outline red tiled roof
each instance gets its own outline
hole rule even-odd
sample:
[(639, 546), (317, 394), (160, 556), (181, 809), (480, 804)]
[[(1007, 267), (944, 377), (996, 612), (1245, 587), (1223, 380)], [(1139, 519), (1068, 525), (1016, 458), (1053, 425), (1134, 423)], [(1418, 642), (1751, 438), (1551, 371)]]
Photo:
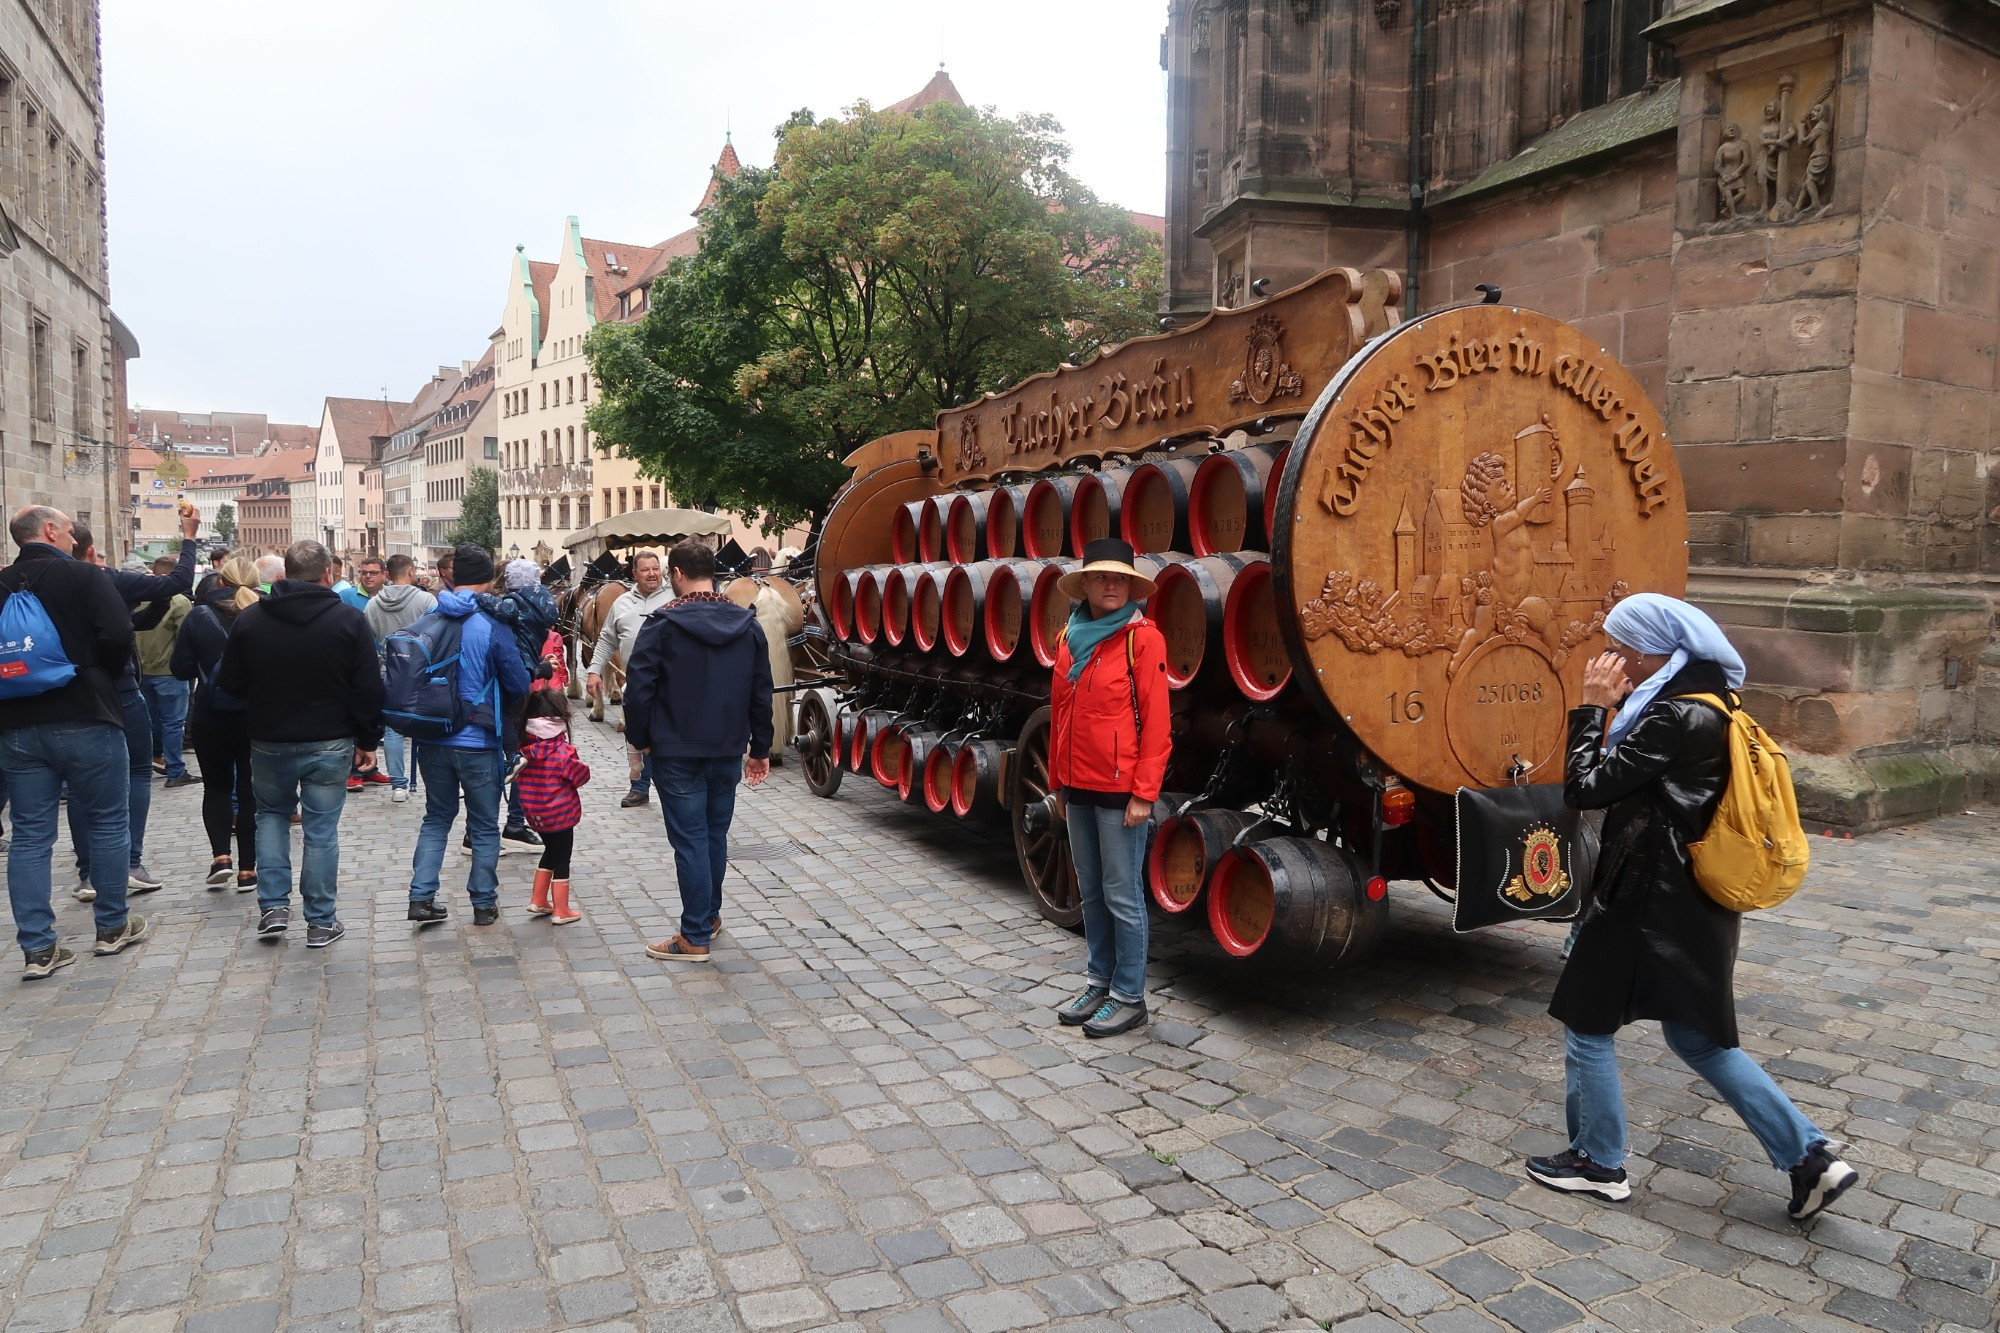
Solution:
[(1166, 219), (1160, 215), (1128, 210), (1128, 216), (1138, 226), (1164, 239)]
[(710, 179), (703, 196), (693, 213), (697, 217), (712, 204), (719, 191), (720, 180), (737, 176), (741, 170), (741, 163), (733, 147), (733, 142), (726, 136), (724, 147), (712, 169)]
[[(656, 265), (659, 253), (656, 247), (582, 238), (583, 256), (586, 267), (591, 276), (596, 318), (599, 322), (615, 321), (619, 316), (619, 293), (633, 285), (633, 274), (642, 273)], [(611, 266), (615, 257), (617, 271)]]
[(533, 294), (540, 312), (540, 331), (545, 335), (550, 321), (552, 310), (550, 293), (552, 281), (557, 269), (557, 264), (538, 261), (529, 261), (528, 265)]
[(394, 434), (399, 421), (406, 419), (410, 403), (386, 403), (382, 400), (327, 397), (325, 401), (325, 418), (334, 430), (345, 462), (366, 464), (374, 461), (378, 451), (376, 441)]
[(964, 107), (964, 100), (941, 65), (938, 70), (918, 92), (883, 109), (890, 112), (911, 113), (941, 101)]

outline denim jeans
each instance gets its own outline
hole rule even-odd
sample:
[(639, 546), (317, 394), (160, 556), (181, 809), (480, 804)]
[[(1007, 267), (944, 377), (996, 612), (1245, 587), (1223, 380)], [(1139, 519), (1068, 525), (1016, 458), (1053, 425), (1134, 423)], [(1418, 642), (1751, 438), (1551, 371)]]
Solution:
[[(516, 830), (526, 827), (525, 818), (517, 783), (506, 783), (505, 790), (506, 818), (505, 828)], [(519, 756), (519, 750), (510, 746), (503, 752), (500, 772), (503, 782), (507, 772), (511, 771)]]
[(123, 927), (127, 914), (127, 759), (124, 739), (117, 729), (102, 723), (50, 723), (0, 733), (0, 760), (14, 812), (14, 827), (7, 860), (8, 889), (20, 945), (27, 954), (43, 951), (58, 942), (52, 905), (52, 861), (61, 791), (68, 785), (70, 810), (98, 868), (94, 912), (98, 932), (111, 933)]
[(341, 740), (288, 743), (251, 742), (251, 767), (256, 806), (258, 893), (260, 910), (288, 906), (292, 888), (290, 820), (295, 807), (301, 812), (302, 850), (299, 890), (307, 923), (325, 925), (334, 922), (339, 868), (338, 826), (346, 795), (346, 779), (354, 751), (353, 742)]
[(634, 793), (645, 793), (654, 785), (655, 771), (650, 752), (638, 752), (628, 747), (628, 772), (630, 767), (629, 758), (636, 755), (638, 762), (637, 775), (630, 780), (630, 791)]
[(1148, 955), (1149, 925), (1142, 869), (1150, 822), (1127, 828), (1123, 809), (1066, 804), (1066, 823), (1079, 885), (1087, 948), (1087, 983), (1109, 987), (1112, 998), (1127, 1003), (1143, 1003)]
[[(1661, 1024), (1668, 1046), (1727, 1101), (1760, 1142), (1773, 1166), (1787, 1171), (1802, 1160), (1814, 1144), (1827, 1138), (1740, 1047), (1721, 1048), (1697, 1030), (1669, 1022)], [(1594, 1163), (1613, 1168), (1621, 1166), (1627, 1154), (1626, 1115), (1613, 1035), (1589, 1035), (1566, 1029), (1566, 1122), (1572, 1148), (1586, 1153)]]
[(685, 759), (664, 758), (650, 766), (661, 798), (665, 826), (673, 849), (682, 909), (679, 933), (688, 944), (706, 946), (714, 933), (711, 922), (720, 915), (728, 856), (727, 843), (743, 762), (740, 757)]
[(183, 754), (185, 729), (189, 703), (189, 683), (168, 675), (140, 677), (141, 688), (150, 708), (152, 727), (151, 738), (153, 754), (164, 756), (167, 779), (182, 777), (186, 770)]
[(431, 901), (437, 894), (444, 855), (463, 792), (467, 829), (472, 848), (467, 893), (475, 908), (497, 904), (497, 870), (499, 854), (499, 812), (501, 804), (502, 752), (497, 749), (468, 749), (419, 741), (414, 746), (425, 795), (425, 811), (415, 849), (410, 901)]
[[(128, 864), (135, 869), (142, 863), (153, 776), (151, 765), (151, 711), (141, 690), (120, 690), (119, 695), (127, 752), (128, 790)], [(68, 817), (79, 882), (91, 878), (91, 839), (85, 832), (81, 815), (72, 804)]]
[(415, 786), (414, 775), (410, 770), (409, 741), (402, 733), (384, 728), (383, 750), (393, 790), (407, 790)]

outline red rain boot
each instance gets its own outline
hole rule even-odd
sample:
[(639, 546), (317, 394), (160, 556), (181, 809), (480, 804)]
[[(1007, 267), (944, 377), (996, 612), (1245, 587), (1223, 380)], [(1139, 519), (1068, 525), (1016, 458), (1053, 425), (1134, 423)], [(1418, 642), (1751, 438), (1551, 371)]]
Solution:
[(552, 911), (550, 898), (552, 879), (552, 870), (539, 868), (535, 871), (532, 894), (528, 912), (530, 917), (549, 915)]
[(581, 920), (580, 914), (573, 907), (570, 897), (570, 881), (566, 879), (553, 881), (553, 914), (551, 918), (553, 924), (569, 924)]

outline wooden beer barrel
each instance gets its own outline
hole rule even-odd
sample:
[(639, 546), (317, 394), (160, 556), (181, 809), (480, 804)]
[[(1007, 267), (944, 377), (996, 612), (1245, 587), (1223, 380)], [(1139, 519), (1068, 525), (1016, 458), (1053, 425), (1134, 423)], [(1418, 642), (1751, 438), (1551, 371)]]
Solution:
[(1145, 860), (1146, 885), (1155, 902), (1163, 911), (1177, 915), (1189, 911), (1195, 904), (1214, 865), (1238, 834), (1259, 818), (1241, 810), (1218, 807), (1173, 816), (1161, 823), (1155, 832)]
[(873, 566), (861, 570), (854, 586), (852, 611), (855, 637), (865, 644), (874, 644), (881, 633), (882, 580), (890, 572)]
[(984, 491), (958, 494), (950, 498), (945, 521), (945, 556), (956, 564), (969, 564), (982, 558), (987, 524), (995, 492)]
[(1060, 636), (1071, 614), (1071, 603), (1061, 592), (1058, 585), (1064, 573), (1075, 566), (1075, 562), (1051, 561), (1043, 566), (1033, 585), (1030, 595), (1028, 622), (1030, 647), (1038, 664), (1045, 668), (1053, 668), (1057, 659)]
[(911, 605), (917, 580), (930, 572), (948, 570), (952, 567), (943, 561), (930, 564), (908, 565), (887, 570), (881, 577), (881, 630), (883, 640), (891, 646), (900, 646), (909, 638)]
[(942, 636), (948, 652), (955, 657), (965, 657), (983, 638), (985, 608), (997, 562), (980, 562), (972, 564), (954, 564), (943, 576), (941, 620)]
[(925, 778), (929, 757), (939, 744), (941, 733), (931, 727), (905, 726), (899, 729), (901, 756), (893, 786), (902, 802), (915, 804), (924, 801), (926, 786)]
[(882, 785), (892, 788), (897, 787), (906, 766), (909, 754), (909, 746), (904, 734), (904, 726), (890, 715), (873, 729), (869, 749), (869, 773)]
[(1203, 465), (1200, 459), (1174, 459), (1144, 464), (1132, 470), (1122, 498), (1118, 528), (1123, 538), (1138, 552), (1189, 550), (1190, 499), (1192, 485)]
[(945, 560), (944, 525), (953, 496), (947, 494), (932, 497), (921, 503), (917, 513), (917, 555), (924, 564)]
[(1055, 558), (1071, 553), (1068, 545), (1073, 497), (1084, 478), (1075, 474), (1041, 478), (1029, 486), (1021, 509), (1018, 541), (1021, 555), (1031, 558)]
[(1280, 446), (1258, 445), (1218, 452), (1203, 460), (1189, 488), (1187, 529), (1189, 548), (1198, 556), (1266, 547), (1268, 530), (1265, 520), (1267, 490), (1275, 492), (1277, 472), (1274, 465)]
[(853, 607), (856, 587), (865, 569), (847, 570), (830, 581), (827, 611), (835, 636), (843, 642), (854, 638)]
[(1045, 566), (1042, 562), (1021, 559), (993, 560), (986, 582), (983, 622), (986, 650), (996, 662), (1012, 661), (1023, 641), (1028, 625), (1029, 600), (1036, 580)]
[(919, 650), (929, 652), (935, 647), (940, 637), (942, 621), (942, 583), (951, 566), (940, 564), (927, 567), (918, 573), (911, 587), (909, 639)]
[(1180, 558), (1167, 565), (1157, 577), (1157, 587), (1147, 605), (1146, 614), (1159, 628), (1166, 643), (1166, 669), (1170, 688), (1181, 689), (1190, 684), (1214, 655), (1212, 648), (1220, 645), (1225, 604), (1238, 572), (1253, 561), (1253, 557), (1239, 554), (1212, 556), (1199, 559)]
[(1024, 554), (1020, 548), (1020, 540), (1023, 523), (1023, 512), (1032, 483), (1001, 487), (991, 492), (985, 523), (986, 556), (996, 560), (1013, 558)]
[(869, 709), (852, 715), (847, 734), (848, 753), (845, 760), (849, 769), (859, 774), (870, 774), (874, 743), (879, 732), (893, 720), (894, 714), (883, 710)]
[(1311, 838), (1279, 837), (1236, 845), (1221, 856), (1208, 882), (1208, 920), (1217, 941), (1231, 956), (1269, 959), (1306, 967), (1323, 967), (1369, 948), (1387, 916), (1386, 887), (1370, 879), (1360, 862), (1345, 849)]
[(1119, 534), (1122, 500), (1133, 473), (1133, 469), (1111, 468), (1081, 476), (1070, 504), (1070, 550), (1078, 556), (1089, 541)]
[(954, 755), (951, 778), (951, 809), (960, 818), (997, 809), (999, 799), (999, 779), (1009, 747), (1003, 741), (991, 739), (970, 740), (958, 746)]
[(1264, 525), (1268, 540), (1275, 541), (1280, 526), (1277, 519), (1277, 512), (1280, 489), (1280, 482), (1293, 446), (1288, 442), (1279, 448), (1274, 458), (1263, 498)]
[(1238, 572), (1228, 591), (1223, 614), (1222, 635), (1224, 658), (1233, 682), (1244, 695), (1260, 702), (1276, 698), (1290, 681), (1293, 668), (1278, 622), (1279, 611), (1268, 558), (1256, 555)]
[(941, 813), (951, 808), (954, 764), (958, 747), (956, 742), (940, 740), (926, 751), (923, 758), (921, 787), (924, 804), (932, 813)]
[(927, 499), (907, 502), (897, 507), (891, 515), (891, 544), (892, 560), (899, 565), (919, 560), (919, 539), (920, 513), (931, 502)]

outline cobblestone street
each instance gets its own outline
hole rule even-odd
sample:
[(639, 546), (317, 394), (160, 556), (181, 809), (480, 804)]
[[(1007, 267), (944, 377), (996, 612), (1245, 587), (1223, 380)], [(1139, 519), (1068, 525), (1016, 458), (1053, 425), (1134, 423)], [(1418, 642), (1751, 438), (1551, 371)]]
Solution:
[[(1003, 835), (914, 812), (852, 776), (835, 801), (813, 800), (793, 765), (743, 798), (715, 965), (675, 968), (642, 956), (679, 912), (657, 805), (621, 812), (623, 753), (611, 729), (580, 722), (577, 743), (596, 770), (578, 843), (579, 925), (557, 928), (524, 916), (532, 856), (503, 858), (501, 924), (473, 929), (457, 852), (445, 864), (450, 923), (420, 935), (402, 918), (419, 804), (391, 805), (384, 787), (350, 797), (342, 831), (344, 940), (321, 952), (253, 936), (253, 898), (203, 890), (198, 788), (155, 792), (147, 860), (169, 887), (136, 903), (155, 931), (145, 946), (31, 983), (0, 978), (0, 1321), (7, 1330), (290, 1330), (783, 1329), (1257, 1333), (1267, 1329), (1429, 1330), (1993, 1329), (2000, 1229), (2000, 832), (1981, 814), (1855, 841), (1818, 840), (1815, 872), (1795, 903), (1747, 921), (1738, 978), (1744, 1041), (1864, 1173), (1834, 1212), (1803, 1228), (1784, 1217), (1785, 1184), (1730, 1112), (1667, 1054), (1653, 1025), (1626, 1039), (1635, 1197), (1622, 1207), (1578, 1200), (1527, 1184), (1519, 1159), (1561, 1146), (1561, 1046), (1544, 1008), (1559, 967), (1555, 925), (1453, 937), (1442, 905), (1404, 884), (1384, 947), (1335, 976), (1281, 982), (1228, 966), (1203, 929), (1155, 921), (1152, 1026), (1102, 1043), (1055, 1025), (1048, 1007), (1074, 987), (1082, 940), (1039, 920)], [(90, 921), (58, 859), (59, 918), (67, 941), (88, 943)]]

